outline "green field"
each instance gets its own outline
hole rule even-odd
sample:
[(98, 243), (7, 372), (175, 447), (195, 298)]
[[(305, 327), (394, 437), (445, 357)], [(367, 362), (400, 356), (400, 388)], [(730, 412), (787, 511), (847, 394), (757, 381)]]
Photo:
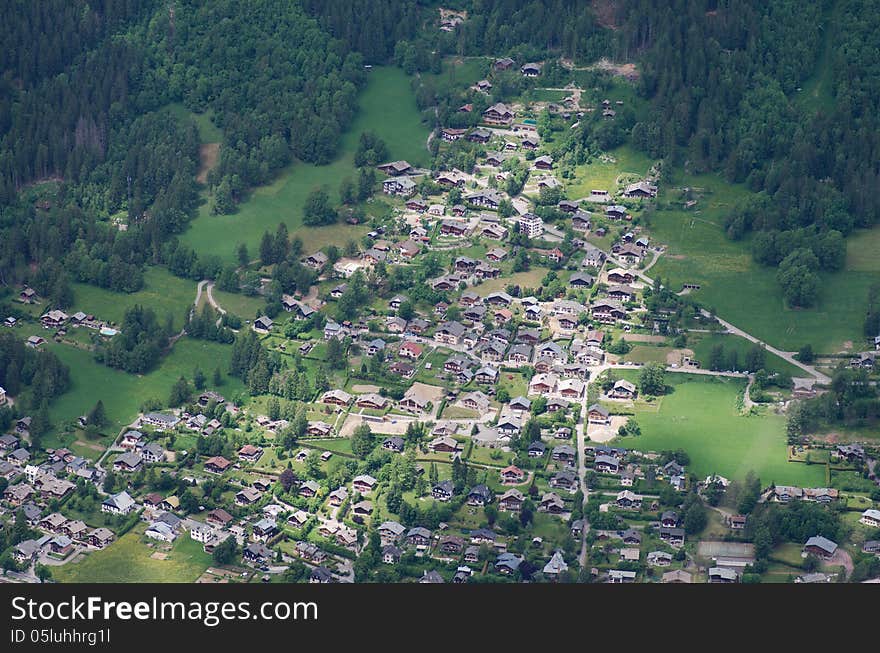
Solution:
[(118, 429), (132, 421), (136, 416), (143, 401), (148, 398), (155, 398), (166, 403), (172, 384), (182, 375), (191, 379), (195, 368), (200, 367), (210, 381), (214, 369), (219, 366), (224, 375), (224, 384), (217, 390), (231, 397), (245, 388), (240, 381), (226, 374), (231, 356), (231, 347), (185, 337), (178, 341), (171, 352), (156, 369), (145, 375), (133, 375), (96, 363), (91, 352), (48, 341), (47, 345), (71, 369), (72, 389), (51, 403), (50, 414), (56, 427), (86, 413), (101, 399), (105, 406), (109, 422), (106, 432), (115, 436)]
[(423, 78), (434, 82), (439, 86), (447, 86), (459, 89), (465, 89), (474, 84), (478, 81), (487, 77), (492, 59), (484, 57), (446, 57), (442, 64), (442, 73), (438, 74), (430, 73), (422, 73)]
[(699, 477), (717, 473), (732, 479), (743, 479), (750, 470), (755, 470), (765, 486), (772, 482), (810, 487), (824, 485), (824, 466), (788, 463), (784, 418), (780, 416), (741, 416), (736, 405), (737, 396), (744, 386), (743, 380), (680, 374), (667, 374), (667, 383), (673, 386), (674, 392), (662, 398), (659, 407), (636, 408), (636, 417), (642, 431), (642, 436), (621, 438), (619, 442), (624, 446), (642, 451), (684, 449), (692, 459), (688, 469)]
[(73, 283), (74, 295), (74, 306), (66, 312), (71, 314), (80, 311), (117, 324), (122, 321), (125, 311), (136, 304), (153, 309), (161, 324), (171, 313), (176, 328), (182, 328), (184, 316), (188, 307), (195, 301), (197, 289), (197, 282), (176, 277), (163, 267), (147, 267), (144, 274), (144, 289), (130, 294), (115, 292), (87, 284)]
[(265, 299), (261, 296), (250, 296), (239, 293), (231, 293), (219, 290), (215, 287), (212, 291), (212, 295), (215, 301), (225, 310), (243, 319), (253, 319), (258, 312), (262, 314), (266, 307)]
[(788, 351), (795, 351), (808, 342), (817, 352), (830, 353), (840, 351), (846, 341), (860, 341), (865, 302), (870, 284), (880, 280), (880, 272), (865, 271), (865, 266), (876, 266), (876, 255), (871, 258), (871, 248), (878, 240), (877, 230), (860, 232), (848, 239), (848, 268), (841, 272), (821, 275), (823, 284), (818, 305), (810, 309), (790, 309), (785, 306), (781, 290), (775, 279), (775, 269), (761, 266), (753, 262), (748, 241), (736, 242), (727, 239), (723, 227), (724, 216), (737, 200), (748, 192), (742, 187), (728, 184), (714, 175), (677, 177), (674, 186), (699, 189), (697, 206), (686, 212), (673, 192), (661, 193), (661, 204), (666, 204), (651, 216), (651, 231), (657, 240), (668, 245), (668, 250), (651, 270), (650, 275), (661, 277), (674, 291), (686, 282), (698, 283), (703, 287), (693, 295), (696, 300), (717, 311), (718, 315), (762, 340)]
[(150, 558), (158, 547), (147, 547), (141, 534), (145, 528), (140, 525), (103, 550), (91, 553), (83, 560), (51, 569), (55, 580), (65, 583), (192, 583), (212, 564), (211, 556), (203, 552), (202, 544), (194, 541), (185, 533), (177, 539), (165, 560)]
[(618, 188), (617, 179), (621, 174), (643, 177), (648, 171), (654, 162), (644, 154), (626, 144), (607, 153), (614, 161), (602, 161), (598, 157), (593, 159), (591, 163), (578, 166), (574, 169), (575, 177), (565, 182), (565, 194), (568, 199), (576, 200), (589, 196), (592, 189), (605, 190), (613, 194)]
[(182, 104), (178, 103), (173, 103), (164, 108), (181, 123), (191, 120), (196, 123), (201, 143), (216, 143), (223, 141), (223, 134), (221, 129), (212, 122), (210, 110), (200, 114), (197, 114), (190, 111)]
[[(274, 231), (280, 222), (284, 222), (293, 236), (298, 236), (312, 248), (318, 243), (308, 234), (314, 228), (302, 227), (302, 209), (307, 195), (317, 187), (326, 186), (334, 198), (338, 197), (339, 182), (346, 177), (357, 179), (353, 159), (360, 134), (365, 131), (373, 131), (386, 141), (391, 159), (405, 159), (415, 165), (425, 165), (431, 160), (425, 144), (430, 130), (423, 124), (410, 87), (410, 78), (397, 67), (374, 67), (369, 74), (368, 83), (360, 98), (360, 110), (349, 130), (342, 136), (339, 155), (331, 164), (319, 166), (298, 162), (285, 169), (272, 184), (255, 189), (247, 201), (242, 204), (234, 215), (211, 216), (206, 202), (202, 207), (199, 214), (181, 240), (192, 247), (200, 254), (216, 254), (228, 262), (234, 261), (236, 243), (244, 242), (253, 256), (257, 255), (260, 240), (265, 230)], [(358, 238), (361, 231), (340, 224), (331, 235), (340, 246), (352, 238)], [(321, 245), (331, 242), (321, 239)]]

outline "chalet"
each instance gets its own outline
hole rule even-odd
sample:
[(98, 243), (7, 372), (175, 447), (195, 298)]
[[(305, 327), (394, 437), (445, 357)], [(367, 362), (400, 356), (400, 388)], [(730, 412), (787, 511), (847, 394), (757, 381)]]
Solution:
[(332, 427), (331, 425), (321, 421), (309, 421), (306, 431), (308, 435), (326, 437), (332, 433)]
[(562, 379), (558, 385), (558, 391), (561, 396), (567, 399), (579, 399), (583, 396), (585, 389), (585, 385), (580, 379)]
[(469, 492), (467, 498), (467, 504), (474, 506), (484, 506), (489, 504), (493, 501), (494, 495), (486, 485), (480, 484), (474, 486)]
[(529, 384), (529, 393), (532, 394), (544, 395), (556, 392), (558, 385), (558, 377), (552, 373), (541, 373), (532, 377)]
[(493, 125), (509, 125), (513, 122), (514, 115), (513, 111), (504, 104), (502, 103), (496, 103), (485, 110), (482, 115), (485, 123)]
[(571, 446), (563, 444), (554, 447), (551, 456), (553, 460), (570, 464), (574, 463), (576, 456), (576, 452)]
[[(504, 260), (507, 255), (507, 250), (499, 247), (495, 247), (486, 252), (486, 258), (491, 261), (496, 263)], [(499, 228), (495, 225), (488, 225), (487, 230), (490, 226), (493, 229)], [(506, 230), (501, 229), (503, 230), (506, 236)]]
[(136, 504), (133, 498), (126, 492), (124, 491), (111, 496), (102, 502), (101, 507), (101, 512), (117, 515), (126, 515), (136, 509)]
[(515, 65), (515, 61), (508, 57), (497, 59), (493, 64), (493, 69), (497, 72), (505, 71), (510, 69)]
[(539, 511), (551, 514), (561, 514), (566, 511), (564, 502), (560, 496), (551, 492), (543, 495), (538, 507)]
[(246, 444), (239, 449), (237, 453), (240, 459), (250, 462), (257, 462), (263, 454), (263, 448), (249, 444)]
[(656, 197), (658, 188), (656, 186), (646, 181), (640, 181), (629, 185), (624, 189), (623, 194), (625, 197), (632, 198), (651, 198)]
[(513, 465), (508, 466), (499, 471), (501, 482), (504, 484), (519, 484), (525, 481), (527, 475), (525, 471)]
[(608, 410), (599, 404), (593, 404), (588, 409), (588, 423), (593, 424), (607, 425), (610, 424), (610, 414)]
[(470, 88), (488, 95), (493, 85), (487, 79), (483, 79), (478, 81)]
[(616, 382), (611, 390), (608, 394), (609, 397), (617, 399), (633, 399), (638, 394), (634, 384), (624, 379), (621, 379)]
[(393, 177), (385, 180), (382, 185), (383, 193), (393, 196), (409, 197), (415, 192), (416, 184), (412, 177), (403, 176), (401, 177)]
[(538, 157), (534, 160), (533, 164), (536, 169), (543, 170), (551, 170), (553, 167), (553, 160), (551, 156), (547, 155), (542, 156)]
[(272, 558), (272, 550), (267, 547), (262, 542), (253, 542), (244, 548), (242, 552), (242, 557), (244, 561), (259, 564), (264, 564)]
[(140, 448), (139, 452), (145, 463), (152, 463), (163, 462), (165, 459), (165, 451), (163, 447), (155, 441)]
[(528, 77), (536, 77), (540, 75), (541, 71), (541, 64), (537, 63), (525, 63), (521, 68), (521, 75)]
[(308, 480), (301, 483), (298, 492), (300, 496), (307, 498), (311, 498), (317, 495), (317, 494), (320, 489), (320, 487), (318, 483), (312, 480)]
[(506, 552), (499, 555), (494, 564), (495, 570), (499, 573), (506, 575), (510, 575), (516, 572), (524, 560), (524, 557), (511, 553)]
[(138, 453), (132, 452), (128, 452), (117, 456), (113, 464), (114, 471), (127, 472), (137, 472), (143, 467), (143, 459)]
[(49, 328), (57, 328), (62, 326), (69, 320), (69, 316), (61, 310), (52, 310), (44, 314), (40, 319), (40, 321), (43, 326)]
[(615, 220), (623, 220), (628, 216), (626, 207), (619, 205), (611, 205), (606, 207), (605, 208), (605, 214), (608, 219)]
[(466, 134), (467, 130), (466, 129), (450, 128), (449, 127), (441, 129), (441, 137), (443, 141), (449, 142), (453, 142), (458, 140)]
[(405, 446), (405, 441), (402, 437), (394, 436), (385, 439), (381, 445), (383, 449), (397, 453), (403, 453)]
[(499, 500), (499, 508), (501, 511), (514, 512), (519, 512), (525, 499), (523, 494), (517, 488), (511, 488), (502, 494)]
[(234, 499), (235, 504), (239, 506), (249, 506), (259, 501), (263, 494), (253, 487), (246, 487), (235, 494)]
[(635, 274), (626, 270), (619, 268), (615, 268), (608, 272), (608, 282), (614, 284), (630, 284), (636, 279)]
[(438, 342), (445, 344), (456, 345), (460, 344), (465, 332), (465, 327), (457, 321), (448, 321), (442, 323), (435, 332), (434, 339)]
[(352, 505), (352, 511), (355, 517), (359, 517), (364, 518), (372, 514), (373, 510), (373, 504), (369, 501), (363, 500)]
[(635, 296), (635, 291), (632, 287), (625, 285), (613, 285), (606, 291), (609, 297), (614, 300), (623, 302), (626, 301), (631, 301)]
[(212, 473), (221, 474), (231, 467), (233, 463), (221, 456), (210, 457), (205, 463), (204, 466), (205, 471)]
[(408, 210), (415, 211), (421, 213), (426, 211), (428, 206), (426, 202), (417, 198), (413, 198), (406, 201), (405, 206)]
[(476, 411), (481, 414), (485, 414), (488, 410), (490, 405), (489, 398), (483, 393), (479, 391), (475, 391), (469, 393), (461, 398), (461, 403), (465, 408)]
[(861, 515), (859, 522), (868, 526), (876, 528), (880, 528), (880, 510), (874, 509), (866, 509)]
[[(504, 198), (499, 191), (489, 188), (469, 194), (464, 197), (464, 201), (469, 204), (493, 210), (497, 210)], [(441, 225), (441, 233), (443, 232)]]
[(354, 478), (352, 482), (352, 486), (354, 490), (362, 494), (366, 494), (372, 491), (378, 483), (377, 479), (367, 474), (363, 474)]
[(440, 229), (441, 235), (461, 237), (466, 234), (468, 230), (468, 226), (466, 222), (449, 219), (441, 220)]
[(432, 497), (437, 500), (442, 501), (447, 501), (451, 499), (454, 493), (454, 486), (452, 480), (446, 480), (435, 484), (432, 488)]
[(783, 503), (787, 503), (793, 500), (799, 500), (803, 498), (803, 491), (801, 488), (789, 486), (775, 486), (771, 493), (772, 500)]
[(449, 555), (458, 555), (462, 553), (464, 546), (464, 541), (461, 537), (449, 535), (450, 536), (443, 536), (439, 539), (438, 546), (440, 552)]
[(146, 413), (140, 420), (141, 424), (152, 426), (157, 431), (165, 431), (173, 428), (180, 422), (179, 418), (173, 415), (162, 413)]
[(561, 471), (554, 474), (549, 481), (550, 487), (557, 489), (563, 489), (572, 492), (576, 491), (578, 486), (578, 480), (577, 475), (570, 471)]
[(206, 523), (217, 528), (223, 528), (233, 521), (233, 517), (226, 511), (220, 508), (209, 511), (206, 518)]
[(837, 488), (803, 488), (803, 500), (827, 504), (837, 500), (839, 495)]
[(597, 455), (594, 460), (594, 468), (597, 472), (618, 474), (620, 467), (620, 462), (618, 458), (606, 455)]
[(671, 546), (678, 547), (683, 545), (685, 541), (685, 531), (681, 528), (675, 528), (661, 527), (658, 531), (659, 538)]
[(352, 395), (340, 389), (326, 391), (321, 397), (321, 403), (343, 407), (348, 406), (352, 400)]
[(461, 446), (459, 442), (448, 436), (442, 436), (431, 441), (428, 446), (431, 451), (437, 453), (456, 453), (461, 450)]
[(744, 515), (730, 515), (725, 519), (726, 523), (731, 530), (742, 530), (745, 528), (747, 521), (747, 517)]
[(326, 254), (321, 251), (317, 251), (303, 259), (303, 263), (310, 268), (319, 271), (325, 267), (329, 260)]
[(633, 583), (635, 582), (637, 573), (634, 571), (612, 569), (608, 571), (608, 578), (607, 582), (612, 584)]
[(427, 549), (430, 545), (432, 540), (432, 534), (428, 529), (421, 527), (412, 527), (407, 533), (405, 539), (406, 544), (419, 550)]
[(672, 562), (673, 558), (672, 554), (664, 551), (656, 550), (647, 554), (647, 563), (652, 566), (663, 567), (668, 567)]
[(672, 511), (664, 511), (661, 516), (660, 523), (662, 527), (674, 528), (678, 526), (680, 521), (678, 516), (676, 512)]
[[(499, 377), (499, 373), (497, 369), (488, 366), (479, 368), (474, 375), (474, 379), (478, 384), (485, 385), (494, 385), (497, 381)], [(487, 346), (486, 350), (491, 350), (499, 346), (491, 344)], [(488, 409), (488, 398), (486, 398), (485, 405)], [(483, 405), (482, 401), (479, 405)], [(497, 354), (497, 349), (495, 351)]]
[(383, 164), (378, 166), (378, 169), (389, 176), (398, 176), (406, 174), (413, 170), (412, 166), (407, 162), (403, 160), (399, 160), (389, 163)]
[(486, 129), (479, 128), (473, 130), (467, 135), (466, 139), (471, 142), (481, 143), (483, 144), (488, 143), (491, 137), (492, 132)]
[(418, 413), (427, 411), (429, 407), (432, 403), (431, 398), (432, 396), (422, 388), (413, 385), (408, 388), (398, 406), (412, 413)]

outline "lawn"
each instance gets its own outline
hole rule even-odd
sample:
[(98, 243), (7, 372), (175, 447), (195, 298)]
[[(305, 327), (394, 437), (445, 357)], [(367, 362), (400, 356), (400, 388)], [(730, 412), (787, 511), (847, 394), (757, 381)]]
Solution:
[(118, 324), (122, 321), (125, 311), (136, 304), (153, 309), (162, 324), (169, 313), (172, 317), (176, 328), (181, 328), (186, 310), (195, 300), (198, 283), (174, 276), (165, 267), (146, 267), (144, 275), (144, 288), (138, 292), (127, 294), (104, 289), (89, 284), (73, 283), (74, 295), (74, 305), (67, 311), (70, 315), (78, 310)]
[(265, 298), (261, 296), (250, 296), (239, 293), (231, 293), (219, 290), (215, 287), (212, 291), (212, 295), (215, 301), (225, 310), (239, 317), (244, 320), (253, 319), (258, 313), (263, 314), (266, 306)]
[(860, 232), (848, 241), (848, 269), (837, 273), (821, 275), (823, 285), (817, 307), (809, 309), (789, 309), (784, 304), (781, 290), (775, 279), (775, 269), (758, 265), (752, 260), (749, 241), (733, 242), (726, 237), (723, 227), (724, 216), (738, 199), (748, 193), (743, 187), (731, 185), (712, 175), (679, 177), (673, 184), (699, 189), (697, 205), (690, 211), (673, 207), (680, 204), (674, 192), (662, 193), (665, 206), (651, 216), (651, 231), (657, 240), (668, 245), (668, 250), (651, 270), (651, 275), (660, 277), (676, 291), (686, 282), (698, 283), (703, 287), (693, 296), (705, 306), (714, 308), (718, 315), (762, 340), (788, 351), (795, 351), (808, 342), (817, 352), (828, 353), (840, 351), (846, 341), (860, 341), (865, 301), (870, 283), (880, 281), (880, 273), (865, 270), (866, 266), (877, 267), (876, 256), (871, 257), (871, 248), (879, 237), (873, 232)]
[[(338, 197), (339, 181), (346, 177), (357, 179), (353, 159), (360, 134), (365, 131), (374, 131), (387, 143), (390, 159), (405, 159), (416, 165), (426, 165), (430, 159), (425, 143), (430, 130), (423, 124), (410, 87), (410, 78), (397, 67), (374, 67), (369, 74), (368, 83), (360, 98), (360, 110), (349, 130), (342, 136), (339, 155), (331, 164), (320, 166), (298, 162), (285, 169), (273, 183), (256, 189), (234, 215), (211, 216), (206, 203), (181, 240), (201, 254), (216, 254), (227, 262), (234, 262), (236, 245), (244, 241), (253, 257), (257, 255), (262, 234), (266, 231), (274, 231), (280, 222), (284, 222), (293, 236), (299, 236), (310, 249), (331, 242), (343, 246), (348, 240), (358, 238), (362, 231), (345, 225), (322, 231), (302, 226), (302, 212), (306, 197), (314, 188), (326, 186), (334, 199)], [(310, 235), (313, 230), (318, 232), (319, 239)]]
[(465, 89), (487, 76), (492, 59), (484, 57), (448, 57), (443, 61), (441, 74), (423, 73), (424, 79), (433, 81), (439, 86), (449, 86), (459, 89)]
[(699, 477), (717, 473), (732, 479), (743, 479), (750, 470), (755, 470), (765, 486), (772, 482), (810, 487), (824, 485), (824, 466), (788, 463), (784, 418), (780, 416), (742, 416), (737, 407), (737, 396), (744, 384), (743, 380), (681, 374), (667, 375), (667, 381), (675, 391), (661, 399), (659, 409), (636, 407), (636, 417), (642, 431), (642, 436), (621, 438), (619, 443), (629, 448), (658, 451), (683, 448), (692, 459), (688, 469)]
[(573, 200), (588, 197), (592, 189), (606, 190), (613, 194), (618, 188), (617, 179), (620, 174), (630, 174), (644, 177), (654, 162), (644, 154), (626, 144), (607, 153), (613, 160), (603, 161), (598, 158), (594, 158), (591, 163), (575, 167), (575, 177), (565, 181), (565, 194), (567, 198)]
[(485, 297), (494, 292), (502, 291), (510, 285), (518, 285), (522, 289), (537, 289), (541, 284), (542, 279), (547, 275), (548, 268), (534, 267), (527, 271), (514, 273), (487, 280), (473, 287), (472, 290), (480, 296)]
[(237, 379), (226, 375), (231, 355), (231, 347), (184, 337), (178, 341), (171, 352), (156, 369), (145, 375), (133, 375), (97, 363), (90, 352), (48, 341), (47, 345), (70, 367), (72, 388), (53, 402), (50, 408), (51, 419), (56, 426), (69, 422), (88, 412), (99, 398), (103, 401), (110, 424), (104, 431), (114, 436), (120, 427), (131, 422), (136, 416), (143, 401), (150, 397), (166, 402), (173, 383), (182, 375), (191, 379), (195, 368), (200, 367), (210, 381), (214, 368), (220, 367), (225, 383), (217, 390), (230, 397), (244, 390), (243, 384)]
[(202, 544), (194, 541), (186, 534), (179, 537), (164, 561), (150, 557), (158, 549), (147, 547), (141, 534), (145, 528), (140, 525), (103, 550), (91, 553), (83, 560), (52, 569), (54, 579), (63, 583), (192, 583), (212, 564), (211, 556), (203, 552)]

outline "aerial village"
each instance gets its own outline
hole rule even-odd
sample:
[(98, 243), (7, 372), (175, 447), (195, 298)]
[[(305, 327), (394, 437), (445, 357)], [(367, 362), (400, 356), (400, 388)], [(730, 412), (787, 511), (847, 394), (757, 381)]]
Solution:
[[(328, 254), (327, 248), (302, 253), (301, 264), (316, 274), (312, 292), (283, 295), (281, 313), (247, 320), (237, 332), (250, 332), (268, 353), (296, 360), (294, 368), (271, 377), (276, 386), (257, 401), (243, 401), (210, 384), (180, 408), (143, 410), (95, 461), (64, 448), (31, 447), (30, 416), (21, 416), (0, 439), (5, 528), (31, 528), (33, 535), (15, 545), (8, 575), (31, 580), (43, 566), (57, 575), (133, 535), (159, 559), (185, 551), (212, 556), (198, 582), (498, 582), (502, 581), (740, 583), (765, 556), (745, 533), (750, 516), (711, 505), (732, 482), (720, 475), (698, 477), (689, 471), (689, 452), (642, 450), (634, 408), (657, 405), (672, 378), (686, 372), (754, 379), (748, 368), (711, 370), (682, 345), (663, 362), (639, 362), (627, 357), (633, 342), (671, 343), (688, 331), (724, 330), (712, 314), (689, 302), (689, 288), (666, 288), (649, 270), (664, 253), (640, 220), (662, 188), (662, 169), (564, 200), (565, 181), (539, 135), (535, 107), (495, 102), (482, 111), (477, 128), (442, 128), (436, 133), (445, 162), (474, 159), (473, 167), (421, 168), (399, 159), (376, 166), (382, 197), (393, 206), (393, 220), (371, 222), (360, 251)], [(754, 503), (846, 504), (861, 535), (841, 543), (811, 532), (785, 546), (801, 572), (797, 582), (830, 582), (860, 554), (880, 554), (880, 511), (875, 497), (828, 487), (776, 486), (766, 477), (761, 487), (739, 487), (740, 498), (751, 491)], [(99, 316), (47, 309), (26, 342), (33, 349), (85, 329), (108, 341), (119, 332)], [(593, 111), (612, 122), (623, 108), (620, 100), (581, 105), (580, 91), (573, 89), (560, 103), (542, 103), (541, 118), (568, 127)], [(875, 452), (854, 444), (817, 449), (838, 470), (873, 469)], [(490, 95), (494, 76), (507, 71), (540, 79), (543, 63), (496, 59), (468, 94)], [(303, 393), (296, 387), (297, 375), (323, 361), (336, 367)], [(416, 267), (433, 271), (421, 284), (398, 291), (394, 287)], [(814, 396), (816, 379), (805, 372), (795, 381), (794, 396)], [(19, 301), (37, 309), (42, 303), (32, 288), (22, 288)], [(351, 319), (339, 319), (336, 306), (356, 297)], [(877, 351), (864, 351), (852, 366), (873, 366)], [(440, 29), (453, 29), (462, 17), (444, 14)], [(389, 281), (365, 293), (369, 275)], [(0, 388), (0, 404), (15, 402)], [(4, 326), (20, 329), (12, 316)], [(475, 111), (471, 101), (458, 111)]]

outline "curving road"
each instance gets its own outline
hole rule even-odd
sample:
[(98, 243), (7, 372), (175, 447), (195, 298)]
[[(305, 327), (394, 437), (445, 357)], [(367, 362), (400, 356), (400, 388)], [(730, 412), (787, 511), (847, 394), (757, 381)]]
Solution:
[[(813, 377), (821, 384), (827, 385), (831, 383), (831, 377), (817, 370), (815, 367), (807, 365), (794, 358), (794, 352), (787, 352), (774, 347), (743, 330), (704, 309), (700, 309), (703, 316), (717, 320), (726, 329), (729, 334), (740, 336), (754, 343), (758, 344), (770, 352), (797, 367), (803, 370)], [(652, 286), (655, 280), (648, 276), (642, 271), (636, 270), (631, 270), (635, 275)]]

